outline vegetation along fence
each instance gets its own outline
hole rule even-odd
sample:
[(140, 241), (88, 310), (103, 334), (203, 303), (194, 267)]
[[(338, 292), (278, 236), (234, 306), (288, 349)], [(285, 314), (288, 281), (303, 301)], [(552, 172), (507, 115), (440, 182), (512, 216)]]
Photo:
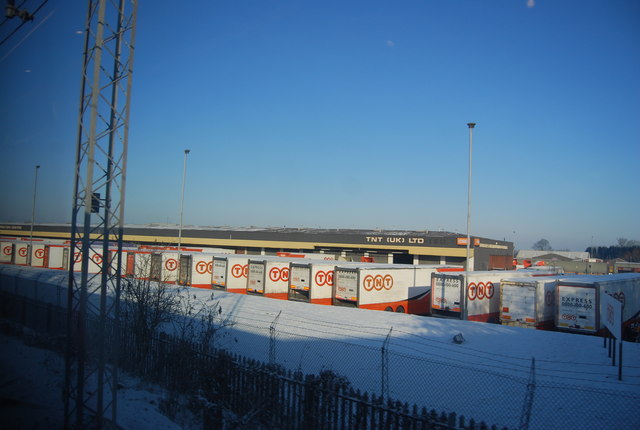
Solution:
[[(131, 331), (122, 326), (119, 331), (120, 345), (120, 368), (166, 387), (176, 394), (198, 395), (203, 428), (260, 428), (330, 430), (337, 429), (497, 429), (453, 414), (440, 413), (361, 392), (352, 388), (348, 380), (330, 371), (324, 371), (317, 375), (305, 375), (301, 372), (288, 371), (277, 365), (272, 365), (230, 354), (223, 350), (209, 351), (192, 342), (167, 336), (154, 337), (141, 352), (140, 345), (145, 344)], [(18, 323), (46, 336), (52, 347), (62, 349), (66, 326), (66, 309), (20, 296), (0, 292), (0, 317)], [(116, 330), (116, 325), (111, 325), (110, 332)]]

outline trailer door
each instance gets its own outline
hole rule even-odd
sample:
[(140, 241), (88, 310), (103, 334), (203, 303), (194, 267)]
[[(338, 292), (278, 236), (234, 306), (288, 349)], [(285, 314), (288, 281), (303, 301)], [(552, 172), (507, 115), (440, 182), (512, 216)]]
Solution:
[(510, 283), (506, 281), (501, 283), (501, 319), (503, 324), (523, 325), (525, 326), (536, 324), (536, 285), (517, 283)]
[[(334, 275), (334, 298), (339, 301), (358, 302), (358, 297), (359, 284), (358, 270), (354, 269), (336, 268)], [(334, 304), (341, 303), (334, 300)]]
[(178, 283), (182, 285), (191, 285), (191, 279), (192, 255), (180, 255), (179, 271), (178, 278)]
[(226, 288), (226, 277), (228, 261), (225, 259), (213, 258), (212, 277), (212, 286), (222, 288)]
[(49, 266), (49, 262), (50, 246), (46, 245), (44, 246), (43, 263), (43, 267), (48, 268)]
[(135, 253), (133, 252), (127, 252), (125, 275), (127, 277), (134, 277), (135, 275)]
[(557, 303), (556, 326), (560, 329), (567, 329), (573, 331), (593, 333), (598, 329), (597, 311), (599, 307), (597, 299), (597, 291), (595, 286), (579, 286), (557, 285)]
[(265, 270), (266, 263), (262, 262), (250, 262), (248, 270), (249, 270), (248, 276), (247, 287), (248, 292), (263, 294), (264, 292)]
[(70, 252), (70, 248), (66, 247), (63, 250), (62, 263), (62, 267), (66, 269), (69, 269), (70, 267), (69, 256)]
[(162, 254), (156, 253), (151, 255), (150, 274), (150, 279), (156, 281), (160, 281), (162, 276)]
[(462, 287), (464, 278), (462, 275), (449, 275), (441, 273), (433, 273), (431, 280), (432, 281), (431, 306), (432, 314), (438, 314), (442, 315), (460, 317), (462, 308), (462, 297), (463, 291)]
[(310, 289), (311, 265), (300, 265), (292, 263), (290, 266), (289, 287), (289, 300), (309, 301), (310, 297)]

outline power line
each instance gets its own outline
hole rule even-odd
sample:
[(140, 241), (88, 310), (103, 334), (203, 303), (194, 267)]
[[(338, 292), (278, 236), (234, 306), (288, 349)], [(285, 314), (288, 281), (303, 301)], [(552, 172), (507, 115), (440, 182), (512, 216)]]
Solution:
[(49, 0), (44, 0), (33, 13), (29, 13), (24, 10), (18, 10), (18, 8), (22, 6), (24, 2), (17, 8), (14, 6), (9, 4), (6, 9), (5, 20), (2, 24), (7, 21), (7, 20), (17, 16), (21, 18), (22, 22), (7, 36), (0, 42), (0, 46), (12, 37), (25, 23), (33, 20), (35, 16), (39, 11)]

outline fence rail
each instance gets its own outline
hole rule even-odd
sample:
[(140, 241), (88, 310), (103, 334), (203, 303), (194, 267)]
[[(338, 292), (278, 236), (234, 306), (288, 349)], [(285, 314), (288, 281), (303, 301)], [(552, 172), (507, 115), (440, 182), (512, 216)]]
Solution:
[[(111, 323), (109, 329), (109, 339), (120, 339), (119, 368), (161, 385), (177, 393), (196, 394), (204, 400), (201, 412), (204, 429), (230, 427), (229, 423), (261, 425), (267, 428), (325, 430), (356, 429), (403, 429), (418, 430), (463, 429), (468, 430), (496, 428), (459, 417), (454, 413), (441, 413), (354, 390), (347, 379), (327, 370), (317, 375), (305, 375), (301, 372), (288, 371), (277, 365), (264, 363), (229, 353), (223, 350), (207, 351), (195, 343), (167, 336), (161, 336), (143, 340), (127, 328)], [(17, 323), (44, 335), (50, 347), (62, 350), (66, 327), (66, 309), (5, 292), (0, 292), (0, 317)]]

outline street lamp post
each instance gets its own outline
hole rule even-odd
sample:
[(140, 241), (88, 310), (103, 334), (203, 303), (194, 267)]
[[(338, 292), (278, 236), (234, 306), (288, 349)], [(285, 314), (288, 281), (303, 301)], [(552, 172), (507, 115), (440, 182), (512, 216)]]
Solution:
[(36, 165), (35, 168), (34, 187), (33, 191), (32, 212), (31, 224), (30, 228), (29, 249), (27, 260), (27, 265), (31, 265), (32, 261), (33, 245), (33, 233), (35, 218), (35, 210), (36, 200), (37, 184), (38, 172), (41, 165)]
[(183, 170), (182, 189), (181, 198), (180, 221), (179, 229), (178, 246), (178, 254), (180, 254), (182, 233), (183, 221), (184, 194), (185, 188), (186, 175), (187, 161), (187, 156), (191, 151), (188, 149), (184, 149), (184, 163)]
[[(472, 174), (472, 143), (473, 129), (476, 124), (471, 122), (467, 124), (469, 131), (469, 156), (468, 179), (468, 193), (467, 216), (467, 235), (466, 252), (465, 275), (465, 284), (468, 284), (468, 276), (470, 260), (470, 233), (471, 211), (471, 198), (472, 180), (471, 182)], [(466, 293), (467, 286), (463, 284), (463, 292), (465, 299), (465, 311), (464, 309), (465, 319), (468, 311), (467, 306), (467, 291)]]

